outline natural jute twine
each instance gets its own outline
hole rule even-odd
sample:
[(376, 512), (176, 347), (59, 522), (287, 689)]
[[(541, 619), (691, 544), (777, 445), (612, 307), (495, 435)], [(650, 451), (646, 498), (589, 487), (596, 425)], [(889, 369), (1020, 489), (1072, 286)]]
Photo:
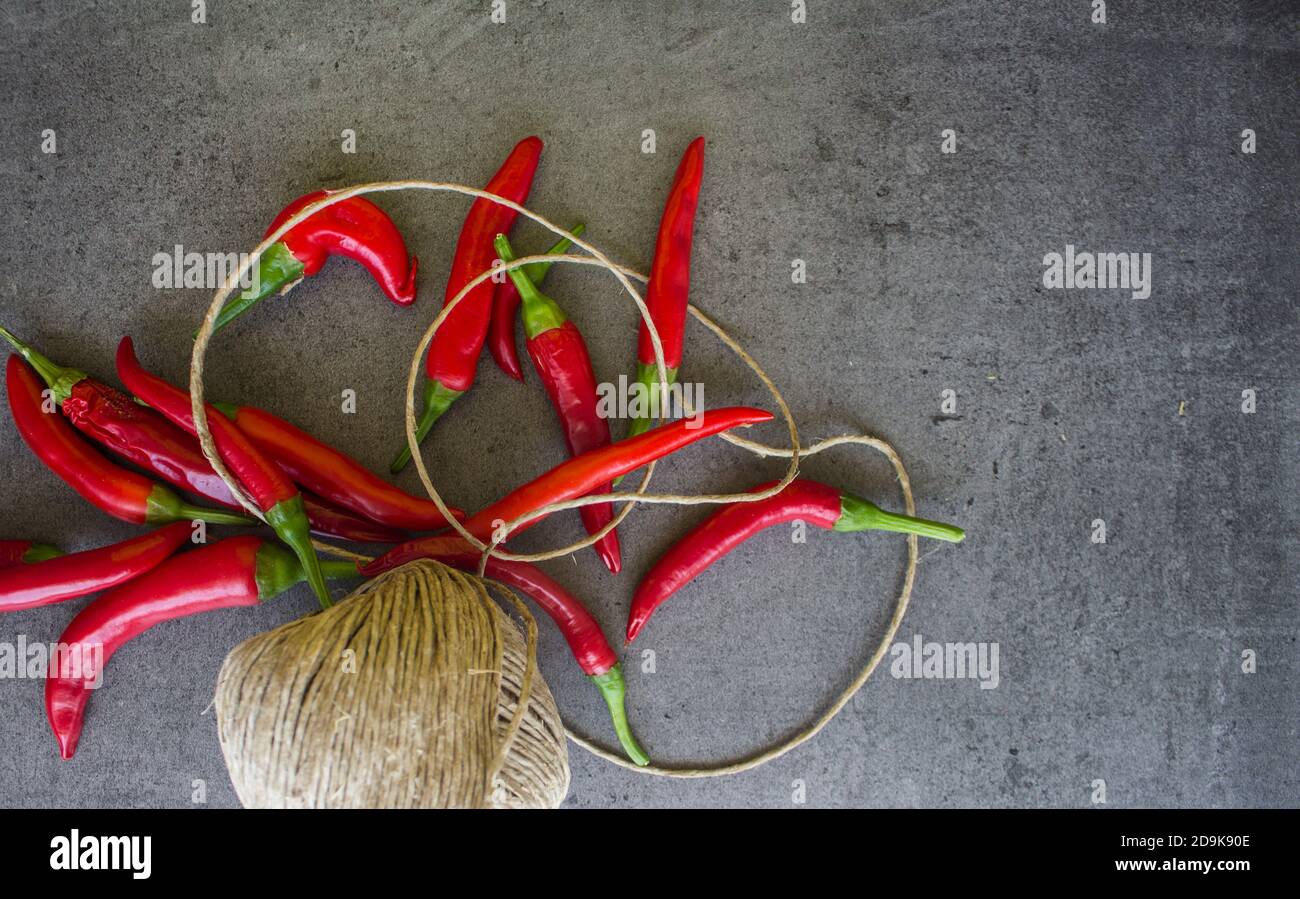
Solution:
[[(539, 561), (570, 554), (591, 545), (622, 523), (635, 503), (698, 504), (753, 502), (775, 495), (798, 475), (799, 459), (846, 443), (874, 447), (890, 461), (902, 491), (908, 516), (916, 513), (909, 477), (898, 453), (885, 440), (865, 435), (842, 435), (801, 447), (794, 419), (779, 390), (753, 358), (715, 322), (692, 303), (688, 311), (750, 367), (771, 394), (789, 429), (790, 447), (775, 447), (728, 433), (719, 436), (760, 456), (789, 458), (790, 464), (781, 480), (766, 491), (754, 493), (686, 495), (645, 493), (656, 466), (649, 465), (635, 493), (598, 494), (546, 505), (496, 530), (492, 544), (485, 545), (453, 520), (453, 526), (472, 545), (483, 551), (480, 574), (488, 556), (525, 561)], [(425, 332), (412, 357), (408, 375), (405, 415), (406, 435), (419, 476), (432, 501), (451, 520), (448, 510), (431, 480), (416, 440), (415, 395), (425, 350), (450, 313), (475, 288), (494, 274), (542, 261), (602, 267), (614, 275), (635, 304), (651, 337), (661, 387), (667, 388), (665, 363), (660, 338), (642, 297), (631, 281), (648, 282), (644, 275), (612, 261), (592, 244), (509, 199), (463, 184), (418, 180), (368, 183), (336, 191), (299, 211), (266, 237), (215, 294), (193, 345), (190, 386), (194, 421), (205, 456), (250, 514), (261, 515), (219, 458), (207, 426), (202, 381), (205, 355), (217, 316), (239, 281), (249, 275), (263, 254), (288, 231), (318, 211), (355, 195), (406, 190), (450, 192), (487, 200), (512, 209), (592, 255), (527, 256), (479, 274), (444, 305)], [(847, 704), (875, 670), (896, 635), (912, 593), (919, 556), (917, 537), (909, 534), (907, 561), (903, 584), (884, 634), (860, 673), (814, 721), (800, 731), (747, 758), (726, 764), (686, 768), (640, 767), (569, 729), (569, 738), (598, 757), (636, 772), (679, 778), (710, 777), (749, 770), (781, 756), (815, 736)], [(543, 553), (513, 554), (497, 548), (522, 522), (559, 511), (610, 501), (625, 503), (613, 520), (601, 530), (567, 546)], [(321, 549), (349, 558), (366, 558), (319, 543)]]
[(554, 808), (566, 795), (569, 775), (563, 723), (543, 679), (535, 678), (535, 623), (517, 598), (504, 589), (501, 596), (524, 611), (530, 632), (526, 641), (488, 595), (485, 581), (424, 559), (375, 577), (336, 606), (247, 639), (229, 654), (222, 667), (214, 700), (220, 744), (241, 803), (248, 808)]

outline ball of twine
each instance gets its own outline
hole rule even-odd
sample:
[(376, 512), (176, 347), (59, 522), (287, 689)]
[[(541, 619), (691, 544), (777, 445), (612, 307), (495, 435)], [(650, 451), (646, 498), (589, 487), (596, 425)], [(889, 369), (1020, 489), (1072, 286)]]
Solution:
[[(438, 329), (473, 289), (497, 274), (539, 262), (596, 266), (611, 273), (635, 304), (651, 339), (660, 387), (667, 390), (667, 373), (660, 337), (642, 296), (631, 282), (648, 283), (647, 276), (611, 260), (591, 243), (512, 200), (461, 183), (410, 180), (368, 183), (334, 191), (289, 218), (265, 237), (216, 292), (197, 333), (191, 356), (190, 379), (193, 418), (204, 455), (248, 511), (259, 518), (261, 513), (220, 459), (206, 423), (202, 382), (205, 356), (218, 314), (241, 280), (249, 275), (267, 249), (293, 228), (324, 208), (358, 195), (409, 190), (457, 193), (508, 207), (591, 255), (537, 255), (522, 257), (480, 273), (444, 304), (425, 332), (412, 357), (408, 373), (405, 418), (406, 436), (420, 480), (433, 502), (466, 541), (481, 551), (480, 577), (489, 557), (535, 562), (571, 554), (595, 543), (623, 522), (635, 505), (643, 503), (684, 505), (756, 502), (779, 493), (798, 475), (800, 459), (842, 445), (868, 446), (885, 456), (892, 467), (904, 499), (906, 514), (917, 514), (909, 477), (899, 453), (885, 440), (865, 434), (844, 434), (801, 447), (794, 418), (780, 391), (754, 359), (725, 330), (692, 303), (687, 310), (753, 371), (773, 398), (789, 431), (789, 447), (774, 446), (727, 432), (721, 438), (758, 456), (789, 459), (785, 475), (766, 491), (731, 494), (651, 494), (646, 492), (656, 467), (651, 463), (634, 493), (595, 494), (545, 505), (496, 529), (491, 543), (485, 545), (454, 520), (430, 477), (416, 438), (415, 396), (423, 356)], [(849, 703), (879, 665), (897, 633), (911, 598), (919, 559), (918, 537), (908, 534), (906, 563), (902, 585), (886, 628), (860, 671), (838, 695), (802, 729), (743, 759), (725, 763), (686, 767), (636, 766), (621, 755), (568, 728), (569, 739), (601, 759), (639, 773), (676, 778), (711, 777), (749, 771), (788, 752), (815, 736)], [(554, 550), (529, 554), (508, 553), (499, 547), (520, 524), (556, 512), (609, 501), (624, 504), (607, 526), (583, 539)], [(368, 558), (314, 540), (322, 551), (366, 562)]]
[(570, 777), (563, 725), (549, 690), (536, 671), (534, 623), (527, 641), (488, 595), (484, 582), (432, 561), (416, 561), (375, 578), (333, 607), (245, 640), (227, 656), (219, 676), (215, 704), (219, 741), (240, 802), (248, 808), (554, 808), (565, 798)]

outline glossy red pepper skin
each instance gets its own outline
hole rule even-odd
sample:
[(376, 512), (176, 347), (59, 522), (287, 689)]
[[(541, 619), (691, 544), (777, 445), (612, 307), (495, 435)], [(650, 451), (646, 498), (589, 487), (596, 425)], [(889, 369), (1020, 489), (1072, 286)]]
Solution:
[(64, 553), (50, 544), (37, 543), (29, 540), (0, 540), (0, 570), (19, 565), (32, 564), (62, 556)]
[[(490, 542), (497, 522), (509, 522), (544, 505), (587, 495), (620, 474), (636, 469), (699, 440), (729, 429), (769, 421), (773, 415), (763, 410), (747, 407), (723, 407), (702, 412), (696, 419), (674, 421), (639, 436), (573, 457), (531, 481), (469, 518), (464, 524), (467, 531), (483, 542)], [(363, 568), (368, 577), (412, 560), (425, 557), (423, 547), (426, 541), (438, 538), (420, 538), (396, 547)], [(545, 518), (541, 516), (521, 525), (512, 535), (522, 532)]]
[[(331, 602), (319, 562), (310, 542), (310, 527), (298, 488), (278, 466), (257, 449), (247, 437), (212, 404), (205, 404), (205, 410), (209, 429), (219, 455), (265, 515), (266, 521), (295, 553), (303, 565), (314, 592), (324, 607)], [(124, 337), (119, 345), (116, 357), (117, 372), (124, 385), (136, 396), (190, 434), (197, 436), (189, 394), (144, 369), (136, 358), (131, 337)]]
[[(47, 716), (64, 759), (70, 759), (75, 752), (82, 729), (84, 710), (109, 658), (127, 642), (158, 623), (218, 609), (254, 605), (270, 599), (304, 579), (303, 568), (289, 553), (258, 537), (245, 536), (226, 539), (174, 557), (140, 577), (99, 596), (73, 619), (58, 641), (69, 650), (67, 658), (80, 661), (80, 670), (66, 670), (52, 662), (47, 677), (45, 700)], [(356, 576), (356, 566), (344, 563), (326, 563), (331, 577)]]
[[(703, 172), (704, 138), (699, 137), (689, 145), (680, 162), (661, 219), (653, 261), (645, 296), (647, 308), (659, 334), (669, 383), (675, 381), (683, 353), (684, 332), (688, 306), (690, 264), (694, 225)], [(638, 382), (653, 390), (652, 397), (658, 397), (657, 366), (649, 330), (642, 320), (638, 340)], [(642, 433), (657, 416), (647, 415), (634, 419), (628, 432), (632, 436)]]
[[(554, 300), (540, 293), (526, 272), (516, 268), (508, 274), (522, 297), (528, 351), (564, 430), (567, 447), (572, 457), (610, 444), (609, 423), (598, 412), (599, 401), (596, 379), (585, 342), (579, 330)], [(589, 534), (597, 533), (614, 518), (613, 504), (603, 503), (579, 508), (584, 526)], [(617, 573), (621, 570), (621, 551), (616, 531), (611, 531), (594, 544), (594, 548), (610, 572)], [(516, 258), (504, 235), (498, 235), (495, 247), (502, 261), (511, 262)], [(595, 489), (597, 493), (610, 492), (613, 484), (606, 482)]]
[[(515, 325), (521, 301), (520, 295), (512, 279), (506, 278), (494, 291), (492, 313), (487, 336), (487, 346), (501, 370), (514, 379), (522, 382), (524, 378), (515, 343)], [(553, 264), (539, 262), (522, 267), (533, 285), (540, 285)], [(572, 239), (565, 237), (546, 251), (546, 255), (559, 255), (564, 253), (572, 246)], [(570, 230), (573, 235), (580, 236), (586, 228), (580, 224)]]
[(189, 538), (192, 526), (186, 522), (177, 522), (138, 537), (114, 545), (66, 555), (27, 565), (18, 565), (0, 570), (0, 612), (21, 610), (64, 601), (114, 587), (141, 575), (159, 565)]
[[(564, 428), (567, 447), (573, 457), (610, 444), (609, 422), (597, 413), (598, 396), (595, 377), (583, 336), (570, 320), (527, 341), (527, 349)], [(578, 510), (588, 534), (596, 533), (611, 521), (615, 515), (612, 502), (585, 506)], [(621, 552), (616, 531), (612, 531), (593, 545), (611, 574), (621, 571)], [(613, 482), (605, 482), (591, 491), (597, 493), (610, 492)]]
[[(117, 649), (157, 623), (222, 608), (256, 605), (259, 601), (256, 567), (257, 554), (264, 542), (260, 537), (246, 536), (223, 540), (174, 558), (147, 574), (97, 598), (74, 618), (58, 640), (83, 664), (79, 677), (66, 676), (52, 664), (47, 677), (45, 701), (48, 720), (58, 742), (62, 758), (69, 759), (74, 755), (81, 731), (85, 707), (107, 661)], [(93, 663), (96, 646), (103, 648), (98, 667)]]
[[(607, 705), (618, 738), (630, 758), (638, 765), (646, 765), (650, 761), (632, 733), (626, 717), (625, 702), (626, 687), (617, 657), (598, 624), (582, 602), (538, 568), (528, 563), (488, 558), (484, 572), (487, 577), (516, 589), (533, 600), (559, 628), (579, 666), (600, 691)], [(457, 534), (423, 540), (423, 558), (430, 558), (472, 574), (477, 574), (480, 555)]]
[(203, 456), (197, 440), (154, 410), (141, 406), (121, 391), (88, 378), (77, 384), (63, 404), (63, 413), (78, 430), (115, 454), (157, 475), (178, 488), (233, 509), (242, 509), (228, 487)]
[[(337, 255), (354, 260), (366, 268), (392, 302), (405, 307), (415, 301), (418, 260), (408, 254), (402, 235), (387, 214), (365, 197), (353, 196), (317, 212), (285, 234), (280, 240), (302, 265), (304, 276), (312, 276), (321, 269), (329, 256)], [(329, 191), (321, 190), (306, 195), (292, 202), (279, 213), (262, 236), (267, 237), (299, 211), (329, 195)]]
[[(626, 639), (629, 644), (642, 629), (654, 611), (676, 592), (714, 563), (760, 531), (778, 524), (801, 520), (820, 528), (847, 532), (876, 529), (916, 534), (956, 542), (962, 539), (962, 531), (953, 526), (883, 511), (866, 501), (819, 482), (800, 478), (794, 480), (780, 492), (762, 500), (724, 505), (667, 551), (644, 577), (634, 594), (627, 625)], [(780, 482), (771, 481), (754, 488), (750, 492), (762, 492)]]
[[(467, 294), (433, 336), (426, 358), (426, 381), (423, 404), (416, 431), (417, 443), (422, 441), (437, 420), (455, 400), (472, 386), (490, 321), (495, 284), (489, 279)], [(490, 200), (475, 199), (460, 232), (445, 293), (444, 305), (451, 300), (473, 279), (491, 268), (496, 257), (493, 243), (496, 233), (508, 233), (517, 216), (515, 211)], [(531, 136), (519, 142), (485, 189), (489, 192), (521, 204), (527, 199), (543, 148), (540, 138)], [(389, 468), (396, 474), (410, 461), (410, 447), (404, 446)]]
[[(179, 488), (234, 510), (242, 511), (242, 506), (202, 453), (198, 440), (153, 410), (142, 406), (114, 388), (86, 378), (75, 385), (62, 407), (65, 416), (82, 432), (115, 454), (144, 468)], [(383, 526), (329, 505), (303, 493), (304, 506), (313, 533), (354, 541), (390, 544), (402, 542), (410, 536), (403, 531)]]
[[(495, 285), (489, 280), (467, 295), (435, 334), (426, 359), (426, 375), (451, 390), (465, 392), (472, 385), (478, 360), (486, 335)], [(497, 233), (508, 233), (517, 216), (516, 211), (489, 200), (476, 198), (465, 220), (457, 244), (443, 302), (452, 300), (468, 282), (491, 267), (495, 259), (494, 239)], [(519, 142), (486, 187), (486, 191), (521, 204), (527, 199), (543, 148), (541, 139), (532, 135)]]
[[(298, 495), (298, 490), (283, 472), (254, 447), (251, 441), (211, 404), (206, 404), (207, 423), (217, 449), (223, 460), (263, 512), (284, 501)], [(116, 363), (118, 375), (128, 390), (192, 436), (197, 436), (189, 393), (150, 373), (140, 365), (130, 337), (123, 337), (117, 350)]]
[[(433, 502), (410, 495), (379, 478), (354, 459), (284, 420), (258, 408), (246, 406), (223, 407), (241, 431), (297, 483), (332, 503), (390, 528), (428, 531), (447, 527), (447, 522)], [(458, 521), (466, 517), (462, 510), (451, 508)]]
[[(389, 299), (404, 307), (415, 300), (418, 260), (409, 256), (401, 233), (381, 209), (364, 197), (354, 196), (319, 211), (297, 225), (269, 247), (259, 260), (256, 285), (228, 301), (214, 323), (214, 333), (245, 313), (262, 299), (275, 293), (287, 293), (301, 280), (318, 272), (330, 255), (337, 255), (357, 261), (367, 269)], [(292, 202), (278, 214), (262, 237), (267, 238), (291, 217), (330, 193), (322, 190), (305, 195)]]
[(6, 376), (10, 407), (20, 434), (41, 461), (89, 502), (109, 514), (134, 524), (157, 523), (185, 520), (206, 520), (214, 523), (251, 524), (249, 519), (226, 512), (203, 509), (185, 504), (173, 491), (142, 476), (115, 465), (82, 439), (60, 414), (45, 412), (42, 382), (31, 368), (16, 355), (10, 355), (7, 365)]
[(322, 498), (303, 490), (302, 499), (312, 533), (322, 536), (331, 537), (362, 543), (371, 543), (391, 545), (403, 542), (411, 537), (407, 532), (370, 521), (331, 504)]

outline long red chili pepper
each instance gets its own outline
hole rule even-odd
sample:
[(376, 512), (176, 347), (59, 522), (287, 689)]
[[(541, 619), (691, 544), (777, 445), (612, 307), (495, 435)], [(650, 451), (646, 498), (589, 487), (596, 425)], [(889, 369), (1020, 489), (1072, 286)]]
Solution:
[[(646, 575), (635, 592), (629, 615), (626, 638), (629, 644), (636, 637), (657, 607), (715, 562), (761, 530), (782, 523), (801, 520), (821, 528), (844, 532), (882, 530), (913, 534), (953, 542), (962, 541), (965, 532), (955, 526), (888, 512), (865, 500), (813, 480), (795, 479), (778, 494), (763, 500), (722, 506), (700, 525), (686, 535), (665, 553)], [(778, 482), (769, 482), (754, 488), (751, 492), (763, 491)]]
[[(336, 505), (392, 528), (416, 530), (435, 530), (447, 526), (447, 522), (432, 501), (413, 496), (387, 483), (349, 456), (323, 443), (286, 421), (258, 408), (214, 403), (264, 453), (277, 463), (294, 481)], [(459, 521), (465, 517), (464, 511), (452, 508), (452, 513)]]
[[(90, 693), (99, 683), (107, 660), (126, 642), (158, 623), (216, 609), (254, 605), (269, 600), (307, 577), (298, 560), (275, 544), (251, 535), (226, 539), (170, 559), (144, 575), (98, 597), (73, 619), (58, 640), (63, 649), (58, 665), (52, 660), (47, 676), (45, 700), (47, 716), (64, 760), (75, 754)], [(357, 577), (355, 563), (327, 562), (322, 564), (329, 577)]]
[[(676, 381), (681, 361), (689, 290), (689, 273), (694, 224), (703, 171), (704, 137), (699, 137), (690, 144), (680, 161), (661, 219), (654, 257), (645, 296), (648, 311), (660, 337), (668, 384)], [(649, 414), (633, 417), (627, 435), (634, 436), (647, 430), (658, 416), (658, 370), (649, 330), (643, 320), (639, 329), (637, 380), (651, 401)]]
[[(88, 377), (81, 371), (56, 364), (0, 326), (0, 335), (10, 342), (46, 382), (64, 415), (78, 430), (118, 456), (127, 459), (181, 489), (240, 512), (243, 508), (204, 456), (197, 439), (154, 410), (138, 404), (121, 391)], [(409, 538), (408, 533), (374, 523), (304, 494), (304, 506), (313, 533), (355, 541), (394, 544)]]
[[(309, 582), (322, 606), (329, 607), (330, 599), (318, 559), (310, 541), (310, 527), (299, 490), (275, 463), (265, 457), (240, 430), (209, 403), (206, 407), (208, 425), (218, 453), (263, 513), (266, 522), (295, 553), (303, 565)], [(130, 391), (177, 425), (192, 434), (196, 434), (189, 394), (142, 368), (135, 354), (131, 337), (124, 337), (117, 348), (116, 363), (119, 378)]]
[[(491, 316), (494, 285), (489, 279), (466, 295), (435, 334), (428, 349), (423, 407), (416, 431), (417, 443), (423, 440), (439, 417), (472, 385)], [(446, 290), (444, 304), (454, 298), (466, 284), (491, 267), (495, 257), (493, 242), (496, 234), (508, 232), (517, 215), (512, 209), (486, 199), (475, 199), (460, 233)], [(541, 139), (532, 135), (519, 142), (486, 187), (486, 191), (521, 204), (527, 199), (543, 147)], [(410, 446), (404, 446), (390, 467), (393, 473), (400, 472), (410, 460)]]
[[(581, 333), (555, 301), (539, 292), (523, 269), (513, 269), (509, 274), (522, 300), (527, 349), (564, 429), (567, 446), (571, 456), (609, 445), (610, 431), (607, 420), (599, 414), (596, 380), (586, 345)], [(595, 534), (614, 518), (613, 504), (603, 503), (579, 508), (587, 533)], [(621, 571), (621, 553), (616, 531), (610, 531), (593, 546), (612, 574)], [(512, 262), (515, 258), (506, 236), (497, 234), (495, 245), (502, 262)], [(610, 492), (611, 484), (606, 482), (595, 489), (597, 493)]]
[[(694, 419), (673, 421), (639, 436), (584, 453), (568, 460), (517, 489), (468, 519), (464, 524), (467, 531), (481, 541), (488, 542), (499, 523), (510, 522), (544, 505), (587, 495), (620, 474), (638, 468), (699, 440), (723, 431), (770, 420), (772, 413), (749, 407), (725, 407), (703, 412)], [(363, 574), (371, 576), (424, 556), (424, 547), (432, 538), (420, 538), (395, 547), (363, 568)], [(546, 516), (540, 516), (520, 525), (512, 534), (516, 535), (541, 521)]]
[(176, 522), (144, 535), (109, 546), (62, 556), (33, 564), (16, 566), (0, 570), (0, 612), (21, 610), (63, 601), (113, 587), (139, 576), (160, 564), (189, 538), (191, 526), (186, 522)]
[(401, 543), (411, 537), (406, 531), (382, 525), (356, 515), (304, 490), (302, 494), (304, 506), (312, 533), (324, 536), (365, 543), (392, 544)]
[[(518, 358), (515, 341), (515, 322), (521, 301), (520, 295), (511, 278), (496, 286), (493, 301), (493, 308), (487, 336), (487, 346), (502, 371), (516, 380), (523, 381), (523, 372)], [(539, 286), (554, 263), (538, 262), (523, 267), (530, 281)], [(560, 255), (566, 252), (572, 244), (572, 240), (566, 236), (546, 251), (546, 255)], [(570, 232), (575, 236), (581, 236), (586, 227), (579, 223)]]
[[(391, 220), (378, 206), (362, 196), (353, 196), (317, 212), (287, 232), (259, 258), (258, 284), (226, 303), (214, 326), (214, 333), (247, 311), (260, 300), (274, 293), (286, 293), (301, 280), (318, 272), (330, 255), (339, 255), (360, 262), (375, 279), (387, 297), (398, 305), (409, 305), (415, 300), (418, 260), (408, 254), (402, 235)], [(329, 191), (320, 190), (306, 195), (292, 202), (279, 213), (263, 235), (268, 236), (299, 211), (329, 195)]]
[(109, 514), (135, 524), (157, 524), (179, 521), (203, 520), (211, 523), (245, 525), (254, 523), (250, 518), (228, 512), (203, 508), (187, 504), (172, 490), (145, 477), (115, 465), (84, 441), (60, 415), (43, 411), (42, 385), (34, 371), (16, 355), (10, 355), (7, 366), (7, 381), (9, 404), (19, 431), (28, 445), (41, 461), (89, 502)]
[[(527, 563), (493, 558), (488, 559), (485, 569), (486, 576), (518, 590), (535, 601), (559, 628), (578, 664), (600, 691), (607, 704), (616, 733), (628, 756), (638, 765), (646, 765), (650, 761), (631, 733), (625, 710), (626, 686), (617, 657), (597, 623), (582, 602), (537, 567)], [(471, 573), (477, 573), (480, 554), (456, 534), (425, 540), (423, 556)]]
[(25, 540), (0, 540), (0, 570), (19, 565), (36, 563), (63, 556), (63, 552), (53, 545)]

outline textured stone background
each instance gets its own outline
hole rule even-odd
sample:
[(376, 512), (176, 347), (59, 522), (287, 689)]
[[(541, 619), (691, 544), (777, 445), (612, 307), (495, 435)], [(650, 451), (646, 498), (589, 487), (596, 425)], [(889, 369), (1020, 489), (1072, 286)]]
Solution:
[[(531, 204), (557, 221), (586, 220), (591, 238), (615, 258), (644, 269), (677, 155), (697, 133), (709, 138), (693, 273), (693, 299), (733, 331), (783, 388), (807, 437), (864, 429), (892, 440), (909, 462), (922, 515), (959, 522), (971, 535), (961, 547), (929, 545), (900, 639), (998, 642), (1001, 684), (893, 679), (884, 667), (820, 738), (766, 768), (728, 780), (677, 782), (629, 774), (574, 751), (571, 806), (790, 806), (799, 780), (813, 806), (1087, 806), (1098, 778), (1113, 806), (1297, 805), (1296, 402), (1296, 35), (1287, 2), (1112, 3), (1105, 27), (1089, 23), (1090, 3), (811, 2), (807, 25), (790, 24), (788, 4), (508, 2), (508, 24), (492, 25), (486, 2), (261, 4), (213, 1), (204, 25), (190, 24), (188, 3), (7, 3), (0, 12), (0, 168), (7, 197), (0, 225), (0, 320), (59, 359), (108, 377), (118, 336), (132, 334), (147, 365), (180, 380), (207, 291), (152, 289), (150, 259), (159, 249), (248, 250), (283, 203), (313, 188), (408, 176), (484, 183), (514, 141), (535, 131), (548, 145)], [(900, 539), (815, 533), (800, 547), (782, 529), (751, 542), (666, 606), (637, 645), (656, 651), (656, 674), (628, 658), (633, 720), (650, 753), (667, 764), (736, 757), (793, 731), (849, 681), (878, 638), (902, 572)], [(221, 613), (157, 627), (118, 655), (91, 706), (77, 759), (60, 763), (44, 719), (39, 680), (0, 681), (0, 805), (189, 806), (195, 778), (214, 807), (235, 804), (207, 708), (221, 658), (239, 640), (313, 609), (302, 588), (259, 610)], [(405, 370), (420, 331), (436, 311), (464, 202), (406, 193), (382, 198), (421, 258), (421, 299), (414, 311), (390, 306), (359, 267), (339, 261), (214, 344), (208, 390), (283, 413), (380, 469), (398, 442)], [(563, 458), (562, 444), (535, 376), (517, 386), (485, 358), (477, 388), (442, 424), (426, 450), (449, 499), (472, 509)], [(32, 536), (83, 549), (134, 533), (87, 506), (39, 465), (0, 416), (0, 537)], [(637, 510), (622, 531), (627, 570), (616, 580), (589, 553), (548, 567), (589, 602), (611, 636), (620, 633), (635, 580), (704, 510)], [(636, 313), (604, 274), (568, 268), (547, 281), (587, 332), (601, 377), (629, 371)], [(1043, 291), (1042, 255), (1065, 247), (1153, 253), (1154, 291), (1143, 301), (1120, 291)], [(714, 440), (661, 468), (657, 487), (699, 492), (746, 487), (781, 470)], [(604, 712), (553, 628), (542, 625), (541, 665), (569, 721), (608, 740)], [(710, 403), (765, 402), (761, 389), (699, 326), (689, 330), (686, 377), (705, 382)], [(808, 460), (805, 473), (898, 506), (887, 466), (868, 451), (846, 449)], [(0, 618), (0, 641), (54, 639), (80, 602)], [(524, 548), (552, 547), (579, 534), (576, 516), (561, 516), (518, 542)], [(518, 247), (546, 245), (538, 227), (519, 227)], [(338, 413), (341, 389), (359, 392), (357, 415)], [(809, 283), (789, 283), (793, 257), (807, 259)], [(44, 128), (57, 130), (58, 156), (38, 152)], [(958, 153), (938, 152), (943, 128), (958, 131)], [(1107, 545), (1089, 542), (1092, 519), (1108, 522)], [(656, 129), (658, 154), (639, 152), (643, 128)], [(1258, 132), (1258, 153), (1240, 152), (1242, 128)], [(340, 153), (340, 131), (357, 131), (357, 154)], [(957, 391), (957, 414), (940, 414), (942, 390)], [(1258, 652), (1258, 674), (1240, 672), (1242, 650)], [(1256, 415), (1239, 410), (1244, 388), (1258, 391)]]

